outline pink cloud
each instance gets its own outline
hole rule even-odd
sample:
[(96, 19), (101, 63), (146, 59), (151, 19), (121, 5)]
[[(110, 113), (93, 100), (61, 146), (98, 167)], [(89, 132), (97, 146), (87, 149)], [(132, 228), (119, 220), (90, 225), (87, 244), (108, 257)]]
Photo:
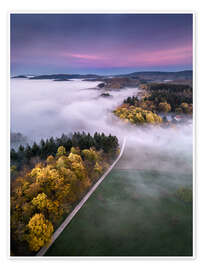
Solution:
[(185, 47), (180, 47), (171, 49), (159, 50), (147, 52), (142, 51), (137, 53), (137, 54), (130, 56), (125, 62), (130, 65), (139, 64), (153, 65), (158, 64), (158, 65), (163, 64), (173, 64), (187, 62), (192, 62), (192, 49), (189, 45)]
[(74, 58), (84, 60), (82, 59), (87, 60), (101, 60), (105, 59), (105, 57), (97, 55), (87, 54), (71, 53), (65, 53), (65, 57), (66, 56)]
[(125, 67), (148, 66), (164, 65), (181, 64), (192, 64), (192, 46), (179, 46), (174, 48), (170, 48), (153, 50), (138, 50), (135, 48), (130, 50), (127, 48), (119, 48), (119, 44), (118, 47), (113, 50), (107, 50), (91, 53), (63, 53), (63, 57), (64, 56), (68, 57), (72, 64), (90, 67)]
[[(152, 48), (147, 50), (146, 48), (140, 49), (134, 47), (129, 48), (129, 46), (120, 46), (119, 43), (116, 47), (106, 48), (107, 47), (91, 49), (84, 51), (75, 51), (55, 50), (47, 49), (46, 51), (42, 51), (38, 48), (36, 48), (31, 52), (35, 55), (32, 58), (32, 62), (41, 64), (42, 62), (61, 66), (80, 67), (97, 68), (120, 67), (159, 66), (175, 65), (188, 64), (192, 64), (192, 45), (188, 45), (178, 46), (171, 48), (166, 48), (158, 49)], [(30, 60), (29, 55), (29, 51), (25, 51), (23, 56), (20, 54), (16, 55), (12, 55), (12, 61), (13, 63), (21, 61), (23, 59)]]

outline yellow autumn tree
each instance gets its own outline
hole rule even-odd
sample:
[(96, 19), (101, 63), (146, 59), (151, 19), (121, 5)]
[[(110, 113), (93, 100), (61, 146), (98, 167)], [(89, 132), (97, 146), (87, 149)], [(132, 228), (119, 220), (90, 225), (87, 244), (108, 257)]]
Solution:
[(66, 154), (66, 150), (64, 146), (62, 146), (58, 147), (58, 149), (56, 155), (58, 157), (62, 156)]
[(188, 113), (189, 111), (189, 107), (188, 103), (184, 102), (185, 103), (181, 103), (181, 105), (180, 105), (184, 113)]
[(51, 237), (54, 229), (52, 224), (49, 220), (45, 219), (44, 215), (42, 214), (35, 214), (30, 220), (27, 226), (29, 230), (29, 234), (28, 235), (27, 240), (29, 244), (30, 249), (34, 251), (37, 251), (51, 240)]
[(79, 193), (81, 193), (87, 188), (90, 186), (90, 180), (87, 174), (87, 172), (82, 160), (81, 156), (77, 154), (70, 153), (68, 157), (71, 163), (71, 168), (74, 173), (79, 181), (78, 184), (78, 189)]
[(46, 161), (48, 165), (54, 165), (55, 161), (54, 157), (51, 155), (48, 156)]
[(24, 192), (25, 197), (30, 200), (32, 198), (36, 196), (42, 189), (40, 185), (40, 183), (34, 182), (35, 183), (31, 183), (29, 186)]
[(136, 113), (136, 118), (137, 122), (142, 123), (146, 122), (145, 121), (145, 120), (141, 112), (137, 112), (139, 113)]
[(96, 152), (97, 151), (95, 151), (91, 148), (89, 149), (84, 149), (82, 152), (82, 154), (84, 158), (85, 159), (91, 162), (96, 162), (97, 158), (98, 160), (98, 156)]
[(102, 174), (102, 167), (101, 166), (97, 161), (96, 164), (95, 164), (93, 172), (94, 172), (94, 177), (97, 178)]
[(31, 172), (30, 174), (34, 181), (35, 180), (37, 184), (38, 182), (48, 196), (51, 195), (51, 191), (56, 189), (56, 186), (63, 182), (63, 175), (61, 175), (57, 169), (49, 165), (45, 166), (47, 167), (39, 168), (34, 168)]
[(170, 112), (171, 110), (171, 105), (166, 102), (160, 102), (158, 106), (159, 110), (160, 111), (166, 113)]
[(149, 113), (146, 114), (146, 121), (151, 124), (154, 124), (155, 122), (153, 115), (153, 114), (149, 112)]
[(126, 122), (130, 122), (130, 123), (138, 125), (147, 123), (154, 124), (158, 124), (162, 122), (162, 118), (155, 113), (154, 113), (151, 111), (143, 109), (144, 106), (140, 107), (136, 107), (132, 105), (127, 107), (126, 104), (124, 104), (116, 109), (115, 111), (114, 109), (114, 114)]
[(182, 108), (178, 107), (176, 107), (175, 112), (175, 113), (180, 114), (184, 113), (183, 112)]
[(48, 202), (47, 195), (45, 193), (41, 193), (36, 196), (38, 197), (33, 198), (32, 203), (32, 204), (38, 208), (40, 210), (41, 210), (47, 207), (47, 200)]
[(42, 213), (46, 212), (46, 213), (48, 212), (50, 218), (51, 216), (51, 220), (54, 220), (54, 222), (58, 219), (56, 218), (60, 218), (63, 213), (63, 209), (61, 205), (61, 207), (59, 207), (59, 203), (57, 200), (53, 201), (49, 199), (45, 193), (40, 193), (34, 198), (33, 198), (32, 202), (33, 206), (38, 207), (36, 208), (42, 212)]
[(72, 164), (73, 163), (75, 162), (78, 163), (82, 162), (82, 159), (80, 155), (76, 154), (74, 154), (71, 152), (68, 157), (68, 158)]
[(79, 147), (71, 147), (70, 153), (71, 151), (71, 153), (80, 155), (80, 151)]

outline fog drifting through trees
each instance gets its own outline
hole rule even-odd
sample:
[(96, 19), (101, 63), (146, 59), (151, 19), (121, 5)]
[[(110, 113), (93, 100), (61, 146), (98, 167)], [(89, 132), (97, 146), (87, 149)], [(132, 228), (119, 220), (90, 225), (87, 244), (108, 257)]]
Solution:
[[(96, 88), (98, 82), (87, 82), (79, 80), (64, 82), (46, 80), (11, 79), (11, 132), (20, 132), (31, 142), (35, 141), (39, 142), (41, 138), (54, 137), (60, 137), (62, 133), (69, 134), (76, 131), (97, 132), (103, 132), (107, 135), (110, 133), (120, 139), (125, 136), (127, 138), (127, 142), (124, 154), (116, 167), (81, 210), (78, 217), (62, 234), (51, 248), (50, 255), (79, 255), (78, 244), (70, 250), (68, 243), (72, 237), (73, 244), (80, 234), (82, 250), (87, 250), (87, 254), (107, 254), (110, 246), (116, 255), (121, 254), (128, 255), (167, 254), (171, 255), (191, 254), (192, 232), (192, 216), (190, 204), (181, 206), (182, 201), (177, 201), (176, 193), (179, 188), (192, 188), (192, 121), (189, 120), (183, 124), (164, 128), (158, 125), (141, 127), (125, 123), (113, 114), (113, 110), (126, 98), (137, 94), (139, 90), (134, 88), (110, 91), (110, 97), (101, 97), (103, 91)], [(146, 244), (149, 237), (151, 246), (143, 247), (143, 253), (135, 251), (137, 241), (140, 251), (140, 245)], [(179, 239), (180, 234), (182, 246), (177, 250), (174, 246)], [(94, 252), (89, 245), (98, 243), (99, 249)], [(167, 243), (162, 251), (162, 239)], [(172, 245), (167, 241), (176, 237)], [(182, 233), (176, 233), (175, 229), (180, 229)], [(108, 235), (109, 242), (104, 238)], [(127, 231), (130, 237), (125, 236)], [(116, 244), (121, 241), (122, 245)], [(82, 229), (86, 233), (81, 233)], [(117, 250), (118, 246), (122, 247)]]
[(11, 79), (11, 132), (20, 132), (32, 141), (34, 140), (38, 141), (42, 138), (59, 136), (63, 133), (68, 134), (75, 131), (84, 131), (94, 133), (95, 131), (115, 135), (120, 138), (126, 136), (128, 142), (121, 168), (150, 169), (155, 170), (185, 172), (192, 173), (192, 121), (179, 127), (173, 128), (150, 127), (142, 128), (131, 126), (121, 122), (112, 112), (118, 105), (122, 104), (123, 100), (129, 96), (136, 95), (139, 90), (135, 88), (124, 89), (119, 91), (116, 90), (109, 92), (112, 97), (101, 97), (102, 90), (96, 88), (99, 82), (89, 82), (80, 80), (76, 80), (65, 82), (59, 82), (46, 80)]

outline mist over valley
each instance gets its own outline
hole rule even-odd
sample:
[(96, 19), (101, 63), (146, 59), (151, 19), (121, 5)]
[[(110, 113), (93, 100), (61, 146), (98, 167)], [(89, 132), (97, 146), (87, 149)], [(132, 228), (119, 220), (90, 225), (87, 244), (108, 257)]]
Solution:
[[(87, 81), (80, 79), (73, 79), (68, 81), (32, 80), (25, 78), (13, 78), (11, 82), (11, 128), (12, 136), (11, 146), (17, 149), (20, 144), (25, 146), (34, 142), (40, 143), (41, 139), (46, 139), (52, 137), (59, 137), (63, 134), (70, 136), (75, 132), (84, 132), (89, 133), (93, 136), (96, 132), (117, 137), (121, 145), (124, 137), (127, 141), (122, 158), (78, 214), (45, 254), (49, 256), (98, 256), (102, 255), (107, 256), (164, 256), (168, 255), (183, 256), (190, 256), (192, 252), (192, 204), (184, 202), (186, 193), (192, 193), (192, 178), (193, 164), (192, 160), (193, 138), (193, 125), (191, 116), (185, 116), (185, 120), (177, 124), (145, 125), (135, 125), (119, 118), (113, 113), (123, 102), (127, 97), (141, 97), (145, 90), (138, 87), (105, 88), (98, 86), (105, 81)], [(78, 249), (76, 238), (80, 241), (82, 247)], [(72, 248), (66, 245), (66, 241), (72, 241)], [(181, 245), (177, 246), (176, 242), (180, 239)], [(173, 236), (175, 241), (168, 241)], [(161, 113), (162, 118), (167, 114)], [(146, 244), (147, 238), (150, 244)], [(172, 117), (177, 114), (171, 113)]]

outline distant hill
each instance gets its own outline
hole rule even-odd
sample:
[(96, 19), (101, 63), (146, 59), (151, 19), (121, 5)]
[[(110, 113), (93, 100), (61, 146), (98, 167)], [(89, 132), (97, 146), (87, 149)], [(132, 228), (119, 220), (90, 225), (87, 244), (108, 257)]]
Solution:
[(53, 74), (51, 75), (44, 75), (34, 76), (30, 78), (31, 80), (42, 79), (46, 79), (61, 80), (78, 79), (91, 79), (100, 78), (101, 76), (93, 74), (79, 75), (81, 74)]
[[(112, 77), (114, 78), (118, 78), (118, 77), (135, 79), (141, 81), (153, 81), (174, 80), (192, 80), (193, 74), (192, 70), (184, 70), (186, 71), (170, 72), (150, 71), (139, 72), (135, 72), (127, 74), (122, 74), (111, 76)], [(27, 78), (31, 80), (51, 79), (54, 80), (66, 81), (72, 79), (76, 79), (97, 80), (103, 80), (109, 78), (110, 76), (92, 74), (83, 74), (85, 75), (77, 74), (53, 74), (49, 75), (39, 75), (30, 77), (23, 75), (15, 76), (11, 78)]]
[(101, 78), (101, 79), (104, 83), (98, 84), (99, 88), (112, 89), (120, 89), (126, 87), (137, 87), (142, 84), (157, 83), (165, 83), (169, 84), (173, 83), (177, 84), (188, 85), (192, 86), (192, 71), (190, 70), (191, 71), (170, 72), (136, 72), (128, 74), (122, 75), (118, 75), (111, 78)]
[(11, 77), (13, 78), (27, 78), (27, 76), (23, 75), (20, 75), (16, 76)]
[(193, 71), (191, 70), (184, 70), (186, 71), (170, 72), (151, 71), (141, 72), (135, 72), (124, 75), (117, 75), (117, 77), (128, 77), (133, 78), (139, 80), (147, 80), (147, 81), (151, 80), (155, 81), (156, 80), (161, 80), (159, 81), (166, 80), (192, 80), (193, 75)]

